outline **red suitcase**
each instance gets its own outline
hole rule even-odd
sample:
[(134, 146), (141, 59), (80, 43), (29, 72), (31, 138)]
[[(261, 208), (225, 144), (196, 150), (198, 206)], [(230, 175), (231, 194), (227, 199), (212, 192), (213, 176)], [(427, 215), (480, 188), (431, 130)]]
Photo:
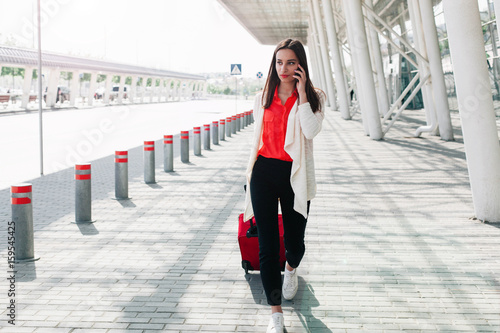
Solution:
[[(243, 221), (243, 214), (239, 214), (238, 240), (242, 259), (242, 267), (247, 275), (249, 270), (260, 270), (259, 255), (259, 247), (257, 231), (257, 227), (255, 223), (255, 217), (247, 221)], [(281, 270), (284, 271), (286, 259), (283, 236), (284, 232), (282, 218), (281, 214), (278, 215), (279, 224), (280, 246), (280, 258)]]

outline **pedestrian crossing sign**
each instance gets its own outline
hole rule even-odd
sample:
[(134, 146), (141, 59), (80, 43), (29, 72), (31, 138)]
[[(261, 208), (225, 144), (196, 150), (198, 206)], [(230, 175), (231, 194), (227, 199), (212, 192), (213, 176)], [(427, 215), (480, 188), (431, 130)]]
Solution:
[(242, 73), (241, 68), (241, 64), (231, 64), (231, 75), (241, 75)]

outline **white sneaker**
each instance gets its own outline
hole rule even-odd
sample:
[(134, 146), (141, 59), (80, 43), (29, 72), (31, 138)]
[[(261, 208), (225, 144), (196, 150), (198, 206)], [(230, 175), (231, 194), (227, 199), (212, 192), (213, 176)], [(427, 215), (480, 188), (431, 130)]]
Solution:
[(284, 299), (288, 300), (292, 300), (295, 296), (297, 292), (298, 288), (298, 278), (297, 269), (293, 269), (292, 272), (285, 268), (284, 274), (284, 278), (282, 290), (282, 294)]
[(273, 313), (269, 324), (266, 332), (269, 333), (283, 333), (284, 331), (284, 322), (283, 313), (278, 312), (274, 313)]

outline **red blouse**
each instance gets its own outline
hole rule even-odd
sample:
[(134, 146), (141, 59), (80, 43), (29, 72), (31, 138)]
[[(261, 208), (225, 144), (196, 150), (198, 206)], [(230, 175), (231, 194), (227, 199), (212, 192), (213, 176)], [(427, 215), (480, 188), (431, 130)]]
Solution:
[(293, 161), (289, 155), (285, 152), (284, 147), (287, 125), (288, 117), (291, 110), (297, 99), (298, 94), (296, 89), (283, 105), (278, 95), (278, 89), (276, 88), (271, 106), (267, 109), (264, 110), (262, 139), (263, 145), (257, 154), (268, 158), (272, 158), (291, 162)]

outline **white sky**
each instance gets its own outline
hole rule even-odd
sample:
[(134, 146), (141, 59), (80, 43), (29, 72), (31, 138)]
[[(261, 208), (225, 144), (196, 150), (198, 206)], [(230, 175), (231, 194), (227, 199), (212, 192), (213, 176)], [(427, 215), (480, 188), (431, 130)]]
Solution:
[[(42, 12), (42, 50), (101, 58), (131, 64), (194, 73), (229, 72), (231, 63), (242, 64), (243, 76), (255, 77), (258, 71), (267, 74), (274, 47), (261, 45), (215, 0), (41, 0)], [(33, 19), (36, 12), (36, 0), (0, 0), (0, 32), (3, 37), (12, 36), (26, 46), (31, 47), (36, 46), (34, 39)]]

